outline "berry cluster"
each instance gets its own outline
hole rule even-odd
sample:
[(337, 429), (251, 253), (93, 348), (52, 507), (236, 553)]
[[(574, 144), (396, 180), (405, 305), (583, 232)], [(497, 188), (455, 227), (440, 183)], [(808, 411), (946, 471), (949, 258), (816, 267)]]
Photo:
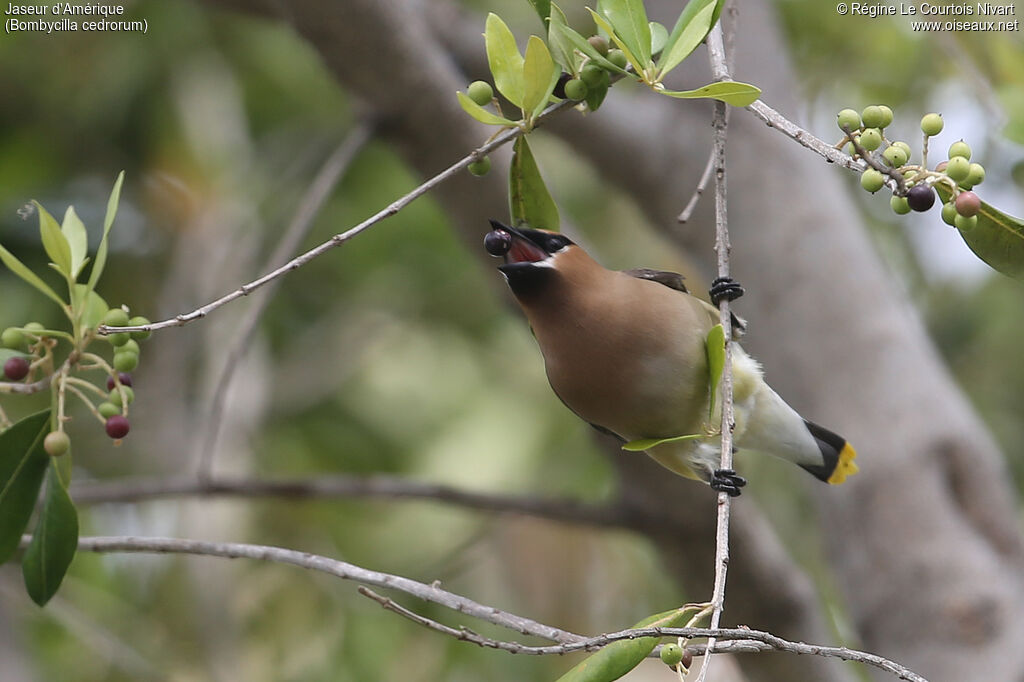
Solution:
[(852, 109), (844, 109), (838, 113), (837, 124), (846, 135), (837, 146), (845, 145), (846, 152), (853, 157), (863, 159), (867, 166), (861, 176), (861, 186), (872, 194), (886, 185), (886, 179), (890, 178), (895, 189), (889, 204), (893, 211), (901, 215), (914, 211), (925, 212), (934, 206), (937, 189), (950, 198), (942, 207), (942, 221), (964, 231), (972, 229), (977, 223), (977, 216), (981, 208), (981, 200), (971, 189), (984, 180), (985, 170), (980, 164), (971, 162), (971, 147), (962, 140), (953, 143), (948, 150), (948, 159), (929, 169), (927, 156), (930, 138), (942, 132), (944, 125), (942, 117), (936, 113), (929, 113), (921, 119), (920, 127), (924, 135), (920, 163), (911, 163), (911, 146), (903, 141), (889, 141), (883, 131), (893, 122), (893, 111), (885, 105), (870, 105), (860, 113)]

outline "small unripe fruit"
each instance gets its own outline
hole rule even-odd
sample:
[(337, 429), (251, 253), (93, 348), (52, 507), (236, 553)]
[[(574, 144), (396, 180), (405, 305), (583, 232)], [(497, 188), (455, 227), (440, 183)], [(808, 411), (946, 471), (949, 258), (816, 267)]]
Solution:
[(883, 187), (884, 183), (884, 177), (882, 173), (872, 168), (868, 168), (861, 176), (861, 184), (863, 188), (869, 192), (874, 193)]
[(897, 215), (903, 215), (912, 212), (906, 197), (901, 197), (894, 194), (890, 200), (890, 207)]
[(113, 416), (121, 414), (121, 408), (117, 405), (108, 401), (100, 403), (97, 407), (97, 410), (104, 419), (107, 419)]
[(967, 179), (970, 174), (970, 162), (964, 157), (957, 156), (950, 158), (944, 172), (952, 179), (958, 182)]
[(970, 146), (962, 140), (954, 143), (949, 147), (948, 154), (948, 158), (952, 159), (954, 157), (958, 156), (963, 157), (969, 160), (972, 152)]
[(891, 145), (883, 151), (883, 157), (888, 164), (893, 167), (896, 168), (903, 166), (908, 160), (908, 156), (902, 147)]
[(0, 336), (0, 343), (6, 348), (14, 350), (20, 350), (26, 347), (27, 340), (23, 332), (19, 329), (11, 327), (4, 330)]
[(930, 136), (938, 135), (942, 131), (944, 124), (942, 117), (936, 113), (930, 113), (921, 118), (921, 131)]
[(11, 381), (20, 381), (28, 375), (30, 368), (30, 363), (24, 356), (15, 356), (9, 358), (5, 362), (3, 367), (5, 376)]
[(971, 191), (963, 191), (958, 194), (954, 202), (957, 213), (962, 216), (969, 217), (977, 215), (981, 208), (981, 201), (977, 194)]
[(486, 235), (484, 241), (485, 250), (490, 254), (494, 256), (503, 256), (508, 253), (511, 247), (513, 238), (510, 233), (503, 230), (493, 230)]
[(891, 108), (886, 105), (878, 105), (882, 113), (882, 121), (878, 127), (883, 128), (889, 126), (892, 122), (894, 118), (894, 114)]
[(127, 419), (121, 415), (114, 415), (106, 420), (105, 426), (105, 430), (108, 436), (115, 440), (123, 438), (129, 433), (130, 425)]
[[(150, 320), (142, 316), (134, 316), (129, 321), (129, 326), (142, 326), (150, 324)], [(148, 339), (151, 335), (151, 331), (134, 331), (130, 333), (131, 338), (138, 341), (142, 341)]]
[(859, 140), (861, 146), (868, 151), (874, 151), (880, 147), (882, 140), (881, 132), (877, 128), (868, 128), (861, 133)]
[(978, 222), (977, 216), (966, 217), (958, 214), (954, 220), (954, 226), (961, 231), (968, 231), (974, 228)]
[[(122, 385), (130, 387), (132, 386), (132, 376), (127, 372), (120, 372), (118, 377)], [(113, 390), (116, 385), (113, 376), (108, 376), (106, 382), (106, 387), (108, 391)]]
[(607, 55), (607, 59), (614, 65), (621, 69), (625, 69), (628, 63), (628, 59), (625, 54), (625, 53), (618, 49), (610, 49)]
[(934, 205), (935, 199), (935, 192), (931, 187), (925, 184), (919, 184), (909, 189), (907, 195), (907, 200), (911, 209), (918, 212), (923, 212), (928, 210)]
[(106, 335), (106, 338), (113, 346), (118, 347), (122, 346), (128, 342), (131, 338), (129, 333), (123, 332), (117, 332)]
[(101, 320), (101, 323), (110, 326), (118, 327), (123, 326), (127, 326), (129, 321), (129, 315), (121, 308), (110, 308)]
[(862, 113), (861, 116), (864, 126), (871, 128), (879, 128), (884, 127), (883, 121), (886, 119), (881, 108), (876, 105), (872, 105), (865, 108)]
[(985, 169), (981, 164), (975, 163), (971, 163), (969, 167), (969, 173), (965, 181), (973, 187), (974, 186), (980, 184), (985, 180)]
[(491, 165), (490, 158), (485, 156), (469, 164), (468, 169), (470, 173), (478, 177), (486, 175), (490, 171)]
[(670, 666), (674, 666), (681, 662), (683, 657), (683, 649), (677, 644), (664, 644), (660, 651), (660, 657), (663, 663)]
[[(123, 407), (120, 390), (115, 389), (108, 393), (108, 401), (116, 406)], [(134, 400), (134, 393), (132, 388), (128, 387), (121, 387), (125, 395), (125, 404), (131, 404)]]
[(43, 445), (46, 452), (49, 456), (57, 457), (66, 454), (70, 448), (70, 438), (64, 431), (55, 431), (49, 433), (44, 439)]
[(581, 79), (572, 79), (565, 84), (565, 89), (566, 97), (571, 100), (578, 101), (585, 99), (588, 90), (586, 85)]
[(853, 109), (842, 109), (837, 116), (837, 124), (841, 130), (849, 130), (851, 131), (860, 129), (861, 125), (861, 119), (859, 114)]
[(857, 155), (856, 149), (852, 142), (848, 142), (844, 147), (845, 153), (850, 156), (853, 157)]
[(954, 221), (958, 214), (955, 206), (953, 202), (949, 202), (944, 204), (943, 205), (941, 211), (941, 219), (947, 224), (951, 226), (955, 225)]
[(603, 84), (607, 84), (606, 81), (610, 81), (610, 77), (608, 71), (595, 64), (588, 64), (581, 69), (580, 78), (588, 87), (597, 87)]
[(588, 42), (597, 52), (603, 56), (607, 56), (609, 52), (609, 45), (607, 40), (603, 36), (595, 35), (588, 38)]
[(912, 151), (908, 143), (904, 141), (897, 141), (892, 143), (892, 146), (902, 149), (905, 153), (909, 160)]
[(139, 354), (129, 351), (115, 353), (112, 364), (120, 372), (130, 372), (137, 368), (139, 361)]
[(46, 329), (41, 323), (37, 322), (29, 322), (22, 328), (27, 332), (29, 332), (38, 336)]
[(492, 86), (488, 83), (480, 79), (469, 84), (467, 91), (467, 95), (472, 101), (481, 106), (485, 106), (491, 102), (494, 96)]

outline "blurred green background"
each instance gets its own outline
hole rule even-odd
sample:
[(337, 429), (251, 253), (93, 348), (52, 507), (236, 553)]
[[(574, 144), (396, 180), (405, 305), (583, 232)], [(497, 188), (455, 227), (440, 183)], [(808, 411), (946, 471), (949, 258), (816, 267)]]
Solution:
[[(127, 175), (101, 295), (156, 320), (187, 311), (256, 277), (325, 156), (351, 132), (360, 107), (339, 87), (311, 49), (288, 28), (186, 2), (155, 0), (129, 3), (129, 14), (148, 18), (149, 34), (6, 34), (0, 43), (0, 241), (40, 273), (45, 271), (35, 218), (20, 219), (18, 210), (35, 198), (59, 217), (72, 202), (95, 238), (113, 179), (122, 168)], [(259, 476), (389, 473), (479, 490), (600, 500), (612, 495), (613, 476), (583, 425), (549, 391), (528, 328), (507, 302), (500, 279), (455, 238), (442, 211), (428, 196), (364, 235), (285, 278), (271, 301), (230, 398), (216, 464), (218, 471)], [(0, 620), (10, 632), (10, 674), (38, 680), (549, 680), (566, 667), (563, 660), (511, 656), (452, 641), (388, 614), (337, 580), (287, 567), (199, 558), (83, 555), (77, 557), (59, 595), (42, 611), (25, 598), (16, 565), (0, 568)], [(176, 535), (283, 545), (422, 580), (571, 630), (591, 632), (622, 625), (683, 599), (646, 542), (626, 532), (583, 529), (528, 519), (495, 517), (420, 501), (168, 501), (90, 507), (82, 516), (82, 534)], [(793, 58), (803, 82), (805, 111), (785, 112), (824, 138), (836, 137), (833, 115), (840, 108), (887, 102), (908, 132), (926, 110), (942, 111), (948, 129), (963, 131), (989, 172), (983, 196), (1010, 213), (1024, 216), (1024, 77), (1021, 35), (909, 34), (899, 22), (837, 16), (831, 4), (778, 0)], [(1024, 321), (1020, 285), (986, 270), (934, 216), (897, 218), (885, 202), (862, 193), (852, 175), (849, 183), (888, 262), (924, 312), (941, 352), (1011, 460), (1019, 485), (1024, 480), (1024, 426)], [(251, 302), (241, 301), (192, 326), (162, 332), (144, 345), (131, 435), (116, 449), (80, 405), (71, 424), (78, 480), (194, 472), (212, 389), (238, 321)], [(388, 147), (372, 142), (361, 152), (319, 216), (304, 246), (313, 246), (381, 209), (418, 183)], [(611, 245), (623, 241), (611, 228), (636, 208), (575, 161), (556, 157), (557, 144), (539, 135), (539, 155), (565, 213)], [(0, 328), (33, 320), (58, 324), (59, 311), (5, 270), (0, 270)], [(756, 492), (772, 511), (795, 548), (802, 501), (764, 486)], [(531, 10), (522, 1), (467, 2), (470, 7), (516, 16)], [(12, 418), (39, 409), (46, 397), (2, 401)], [(426, 615), (451, 620), (442, 610), (415, 604)], [(555, 586), (543, 575), (578, 575)], [(658, 240), (647, 237), (638, 248), (654, 253)], [(506, 634), (473, 622), (482, 634)], [(1002, 126), (978, 125), (995, 114)], [(813, 568), (813, 551), (797, 550)]]

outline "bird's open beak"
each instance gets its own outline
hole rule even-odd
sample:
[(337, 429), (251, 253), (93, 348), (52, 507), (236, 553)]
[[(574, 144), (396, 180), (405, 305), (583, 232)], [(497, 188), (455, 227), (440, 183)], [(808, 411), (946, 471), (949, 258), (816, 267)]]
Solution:
[(505, 264), (530, 263), (542, 261), (550, 257), (549, 253), (539, 246), (539, 241), (536, 237), (543, 233), (526, 228), (513, 228), (494, 220), (490, 221), (493, 230), (488, 236), (488, 240), (503, 245)]

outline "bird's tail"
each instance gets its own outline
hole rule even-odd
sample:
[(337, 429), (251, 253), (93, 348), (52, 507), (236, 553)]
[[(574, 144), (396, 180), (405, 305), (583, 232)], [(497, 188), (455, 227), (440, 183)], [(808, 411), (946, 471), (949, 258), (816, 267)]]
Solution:
[(810, 421), (805, 419), (804, 422), (809, 432), (813, 436), (823, 458), (823, 463), (814, 465), (801, 464), (800, 466), (821, 480), (831, 484), (842, 484), (846, 478), (858, 472), (858, 467), (854, 461), (856, 453), (853, 447), (842, 437)]

